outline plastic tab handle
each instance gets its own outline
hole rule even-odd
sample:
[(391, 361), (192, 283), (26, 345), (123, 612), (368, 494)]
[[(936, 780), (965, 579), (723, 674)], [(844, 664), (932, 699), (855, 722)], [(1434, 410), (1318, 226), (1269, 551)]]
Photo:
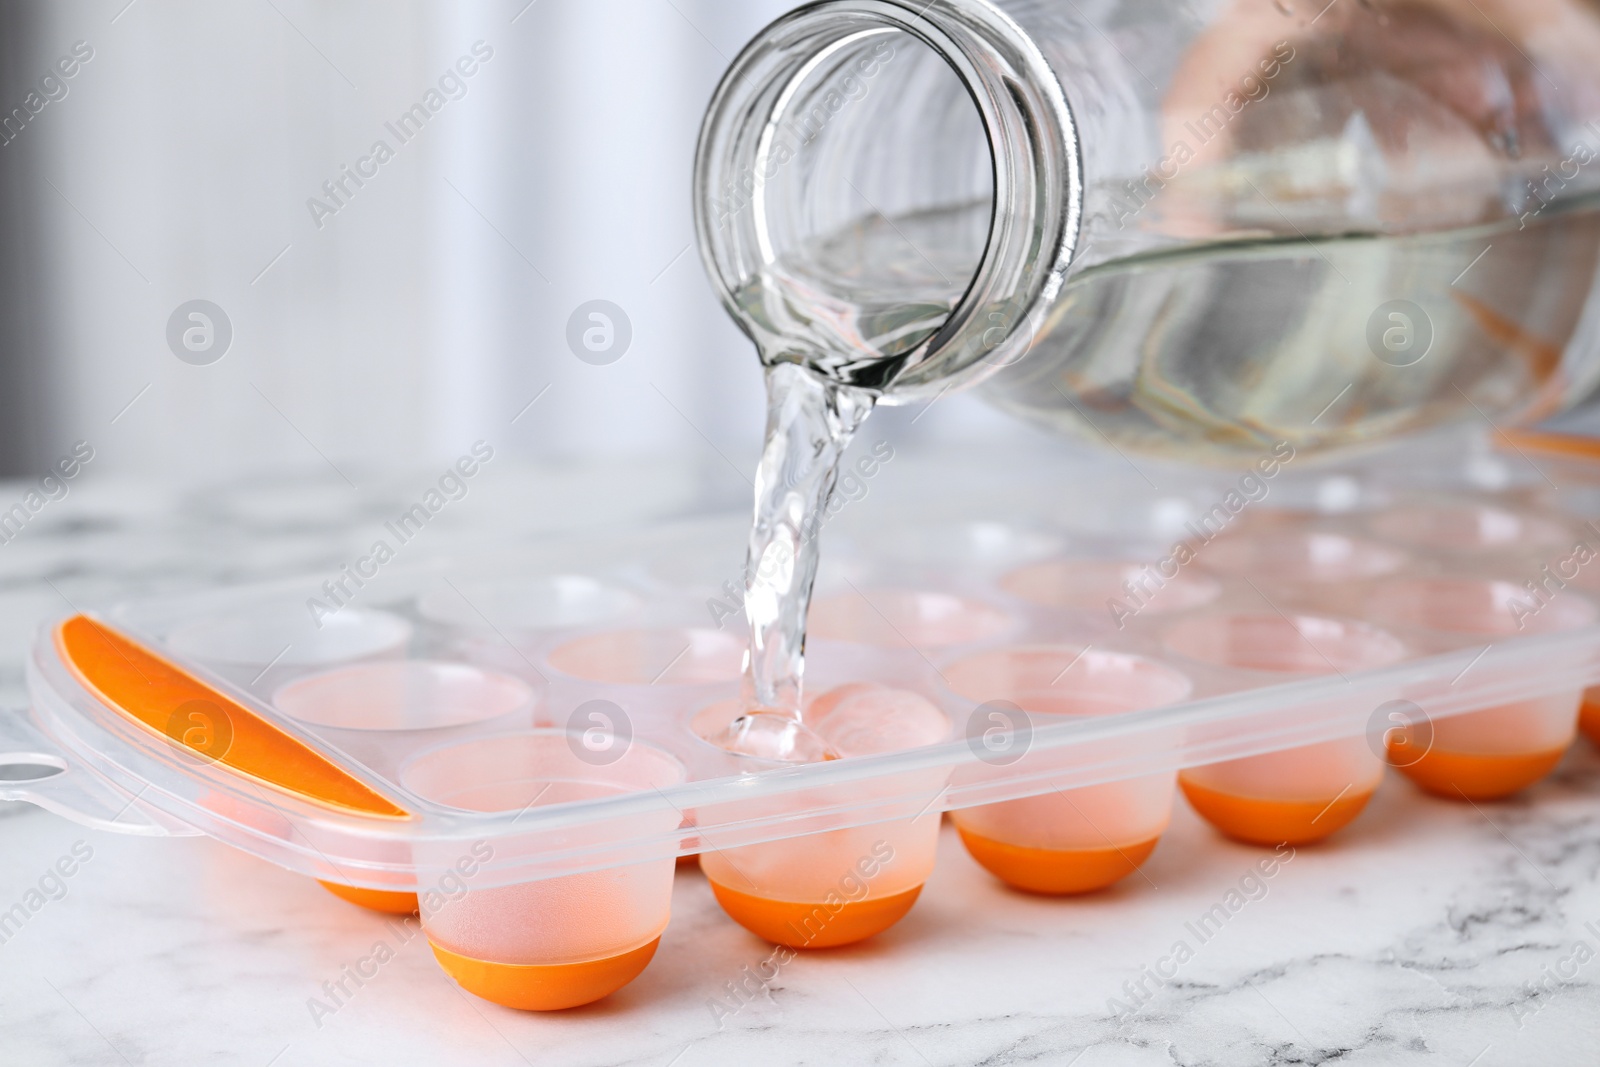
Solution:
[(107, 706), (208, 761), (219, 763), (246, 777), (323, 805), (357, 814), (393, 818), (409, 818), (409, 814), (304, 743), (193, 675), (95, 620), (79, 614), (64, 621), (55, 632), (57, 651), (79, 681)]

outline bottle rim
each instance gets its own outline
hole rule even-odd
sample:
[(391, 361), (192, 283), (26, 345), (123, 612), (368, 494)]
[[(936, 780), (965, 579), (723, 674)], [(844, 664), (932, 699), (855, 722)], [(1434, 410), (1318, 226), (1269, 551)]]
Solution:
[(1077, 129), (1064, 90), (1050, 65), (1028, 34), (1001, 10), (985, 0), (821, 0), (784, 15), (759, 32), (731, 63), (714, 93), (703, 122), (697, 148), (693, 189), (696, 233), (703, 264), (725, 308), (746, 333), (756, 337), (734, 295), (752, 274), (743, 264), (772, 260), (770, 245), (763, 244), (764, 173), (775, 169), (764, 149), (792, 93), (829, 54), (867, 35), (897, 29), (929, 48), (951, 68), (964, 85), (981, 119), (991, 158), (993, 201), (986, 247), (967, 288), (938, 331), (908, 352), (871, 358), (809, 362), (810, 369), (835, 383), (866, 388), (890, 404), (976, 382), (1027, 354), (1046, 310), (1063, 286), (1080, 230), (1085, 185)]

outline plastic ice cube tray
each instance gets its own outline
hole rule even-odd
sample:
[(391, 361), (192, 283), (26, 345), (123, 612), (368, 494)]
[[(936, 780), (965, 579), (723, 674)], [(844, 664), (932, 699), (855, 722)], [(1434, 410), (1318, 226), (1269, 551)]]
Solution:
[(99, 827), (146, 834), (202, 833), (315, 879), (359, 904), (420, 915), (442, 964), (469, 989), (522, 1008), (562, 1007), (603, 996), (642, 969), (667, 922), (673, 859), (698, 854), (729, 913), (770, 939), (812, 948), (871, 935), (909, 909), (931, 867), (939, 812), (950, 810), (973, 857), (1006, 882), (1044, 894), (1090, 891), (1132, 872), (1162, 834), (1178, 790), (1223, 833), (1264, 844), (1313, 841), (1354, 820), (1388, 765), (1437, 793), (1476, 799), (1504, 795), (1539, 779), (1575, 738), (1583, 690), (1600, 679), (1600, 624), (1588, 591), (1600, 592), (1600, 474), (1575, 461), (1561, 491), (1541, 482), (1429, 491), (1371, 470), (1321, 478), (1324, 491), (1232, 504), (1197, 490), (1174, 517), (1171, 500), (1120, 499), (1100, 526), (1036, 515), (1024, 522), (928, 522), (832, 531), (813, 609), (807, 684), (819, 714), (867, 695), (866, 712), (897, 706), (938, 741), (904, 749), (890, 735), (824, 764), (774, 765), (730, 754), (708, 741), (733, 715), (744, 640), (737, 603), (742, 516), (682, 522), (606, 540), (561, 541), (416, 566), (392, 562), (294, 581), (110, 606), (43, 626), (28, 663), (29, 712), (0, 714), (0, 792)]

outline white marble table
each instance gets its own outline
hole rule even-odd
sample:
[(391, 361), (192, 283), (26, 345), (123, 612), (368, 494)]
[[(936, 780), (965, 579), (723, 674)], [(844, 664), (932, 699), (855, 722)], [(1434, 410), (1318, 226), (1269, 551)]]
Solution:
[[(1075, 900), (1036, 899), (1004, 890), (970, 860), (947, 829), (938, 869), (910, 917), (873, 943), (799, 956), (766, 984), (751, 976), (771, 949), (723, 917), (698, 871), (679, 873), (672, 922), (655, 961), (638, 981), (600, 1004), (556, 1015), (518, 1014), (461, 994), (440, 972), (421, 938), (403, 943), (389, 922), (337, 900), (307, 880), (202, 838), (144, 839), (92, 832), (25, 805), (0, 806), (0, 912), (41, 886), (55, 894), (0, 945), (0, 1065), (34, 1065), (631, 1064), (1184, 1064), (1576, 1064), (1600, 1062), (1600, 754), (1581, 741), (1554, 777), (1516, 801), (1478, 807), (1427, 798), (1391, 778), (1359, 823), (1325, 846), (1302, 849), (1202, 944), (1187, 924), (1227, 898), (1266, 853), (1222, 841), (1183, 807), (1145, 871), (1111, 892)], [(363, 520), (344, 505), (247, 513), (145, 488), (111, 486), (66, 500), (48, 524), (0, 550), (0, 701), (20, 699), (20, 656), (33, 621), (69, 600), (311, 568), (336, 560)], [(330, 1017), (315, 1019), (308, 1004), (382, 940), (395, 954)], [(1143, 982), (1149, 996), (1119, 1019), (1108, 1001), (1132, 1002), (1123, 984)], [(1194, 953), (1177, 971), (1160, 963), (1182, 939)], [(71, 877), (45, 877), (78, 847)], [(1144, 969), (1161, 966), (1171, 976), (1158, 984)]]

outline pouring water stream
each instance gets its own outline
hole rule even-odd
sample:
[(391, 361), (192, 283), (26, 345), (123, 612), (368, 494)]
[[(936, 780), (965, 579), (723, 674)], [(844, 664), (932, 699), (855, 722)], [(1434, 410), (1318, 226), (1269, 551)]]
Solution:
[(814, 762), (835, 757), (824, 740), (803, 722), (802, 700), (806, 618), (819, 558), (819, 528), (836, 481), (840, 461), (854, 434), (872, 410), (876, 398), (868, 391), (829, 383), (795, 363), (780, 362), (766, 368), (768, 411), (765, 445), (756, 476), (754, 520), (748, 544), (745, 580), (745, 609), (750, 629), (741, 693), (744, 712), (731, 723), (723, 747), (748, 755), (793, 762)]

